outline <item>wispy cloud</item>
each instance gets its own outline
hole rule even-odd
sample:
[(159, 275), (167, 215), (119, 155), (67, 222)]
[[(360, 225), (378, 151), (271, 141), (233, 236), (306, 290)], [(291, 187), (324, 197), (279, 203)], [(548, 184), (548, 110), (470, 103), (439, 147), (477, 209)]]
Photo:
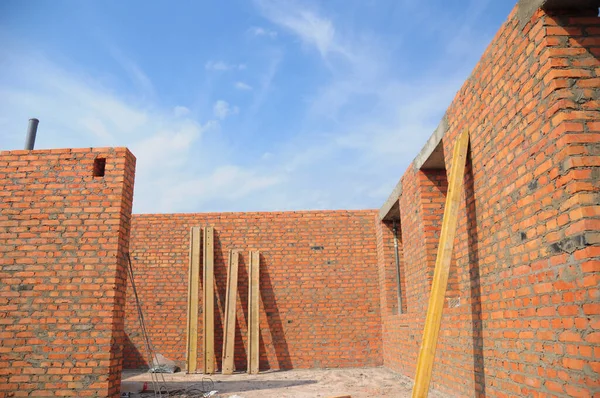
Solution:
[[(357, 37), (353, 31), (344, 31), (338, 28), (330, 17), (304, 2), (269, 0), (254, 0), (258, 8), (266, 19), (299, 39), (304, 46), (316, 50), (324, 66), (330, 73), (330, 79), (316, 89), (306, 101), (307, 125), (300, 133), (294, 153), (285, 164), (286, 170), (295, 175), (301, 170), (305, 174), (310, 169), (322, 176), (323, 164), (331, 164), (335, 169), (327, 171), (326, 180), (331, 181), (330, 189), (345, 191), (343, 184), (350, 184), (354, 189), (347, 192), (347, 203), (352, 205), (358, 196), (374, 198), (373, 191), (382, 203), (406, 167), (436, 127), (452, 99), (483, 49), (482, 44), (461, 54), (461, 61), (448, 66), (443, 59), (415, 73), (410, 79), (403, 79), (397, 70), (408, 69), (406, 64), (393, 64), (383, 39), (375, 35), (365, 34)], [(319, 202), (325, 204), (334, 199), (326, 188), (313, 185), (312, 189)], [(461, 27), (461, 41), (478, 38), (478, 32)], [(449, 51), (461, 44), (453, 40), (445, 45)]]
[(254, 89), (250, 85), (246, 83), (241, 81), (238, 81), (234, 83), (234, 87), (240, 90), (248, 91)]
[[(154, 102), (139, 101), (131, 96), (118, 94), (113, 88), (99, 85), (96, 79), (79, 73), (72, 69), (67, 70), (43, 57), (26, 54), (4, 58), (3, 74), (0, 78), (0, 139), (3, 149), (21, 148), (27, 119), (36, 115), (40, 120), (36, 148), (116, 146), (128, 146), (137, 158), (134, 208), (135, 212), (153, 212), (234, 209), (238, 199), (279, 183), (282, 179), (267, 170), (240, 167), (234, 163), (235, 156), (224, 150), (227, 146), (216, 133), (220, 128), (218, 120), (236, 113), (240, 110), (224, 101), (215, 102), (215, 119), (200, 121), (192, 117), (192, 112), (186, 106), (162, 107)], [(208, 182), (210, 187), (205, 197), (192, 197), (183, 194), (188, 200), (179, 199), (173, 192), (180, 192), (193, 186), (194, 181)]]
[(117, 62), (126, 72), (142, 94), (149, 96), (155, 96), (155, 90), (153, 84), (144, 71), (140, 68), (138, 64), (128, 57), (120, 50), (113, 46), (110, 49), (110, 53)]
[(330, 20), (321, 16), (315, 11), (300, 5), (294, 3), (268, 0), (258, 0), (256, 3), (267, 18), (276, 24), (296, 35), (306, 44), (315, 46), (319, 53), (324, 57), (333, 52), (348, 56), (346, 49), (339, 41), (336, 35), (335, 28)]
[[(144, 72), (144, 66), (124, 57), (118, 60), (135, 91), (116, 86), (115, 78), (84, 73), (76, 66), (12, 50), (0, 60), (3, 72), (0, 76), (0, 141), (5, 149), (21, 148), (27, 119), (35, 116), (41, 119), (37, 147), (129, 146), (137, 158), (134, 210), (140, 212), (283, 210), (331, 208), (376, 208), (382, 203), (409, 163), (437, 125), (449, 103), (483, 49), (483, 35), (464, 20), (454, 22), (447, 18), (448, 28), (460, 33), (459, 39), (445, 39), (438, 59), (416, 70), (408, 68), (414, 60), (390, 56), (389, 39), (364, 31), (350, 22), (338, 24), (333, 11), (327, 12), (328, 3), (256, 0), (257, 8), (265, 18), (264, 26), (274, 26), (278, 33), (277, 40), (251, 40), (261, 54), (251, 59), (252, 69), (231, 78), (247, 67), (232, 57), (210, 60), (205, 65), (209, 89), (190, 102), (174, 97), (177, 102), (166, 104), (150, 92), (161, 85)], [(290, 75), (290, 59), (297, 60), (304, 56), (320, 77), (303, 86), (301, 94), (283, 83)], [(299, 108), (291, 124), (285, 115), (266, 112), (267, 105), (281, 99)], [(251, 137), (254, 147), (239, 142), (252, 123), (257, 123), (257, 132), (266, 125), (271, 129), (266, 137)], [(473, 6), (472, 15), (479, 15), (480, 8)], [(247, 31), (266, 38), (269, 34)], [(433, 23), (427, 29), (437, 32)], [(413, 71), (405, 78), (405, 70)]]
[(227, 102), (223, 100), (217, 100), (213, 106), (213, 113), (215, 117), (221, 120), (225, 119), (229, 116), (234, 115), (239, 113), (239, 108), (236, 106), (232, 106)]
[(253, 35), (256, 36), (264, 36), (272, 38), (276, 38), (278, 35), (277, 31), (272, 30), (260, 27), (258, 27), (254, 26), (254, 27), (249, 28), (248, 32)]
[(215, 61), (211, 60), (205, 63), (205, 70), (223, 71), (236, 70), (246, 70), (246, 64), (240, 63), (241, 64), (229, 63), (222, 61)]
[(281, 52), (277, 51), (270, 55), (268, 63), (258, 80), (259, 80), (258, 86), (254, 95), (253, 101), (247, 112), (245, 112), (248, 118), (254, 118), (257, 112), (265, 102), (270, 93), (273, 82), (279, 70), (280, 64), (283, 56)]

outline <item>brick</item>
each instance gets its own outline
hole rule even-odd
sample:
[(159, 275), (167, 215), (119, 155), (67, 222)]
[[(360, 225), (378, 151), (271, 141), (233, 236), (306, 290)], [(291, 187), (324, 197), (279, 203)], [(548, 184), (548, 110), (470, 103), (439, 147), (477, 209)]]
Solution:
[[(82, 150), (69, 150), (4, 151), (0, 153), (0, 192), (11, 190), (13, 200), (3, 202), (0, 219), (17, 234), (5, 235), (0, 232), (0, 251), (8, 262), (0, 263), (0, 278), (11, 294), (12, 306), (5, 308), (3, 329), (12, 334), (2, 337), (0, 360), (0, 374), (7, 377), (10, 383), (0, 382), (0, 386), (16, 392), (18, 396), (118, 396), (122, 356), (119, 346), (123, 344), (123, 325), (114, 314), (123, 311), (125, 288), (125, 257), (116, 258), (115, 252), (125, 252), (130, 221), (133, 186), (124, 186), (120, 181), (126, 173), (133, 180), (135, 158), (127, 151), (118, 152), (110, 148), (99, 150), (86, 148)], [(87, 231), (95, 228), (87, 222), (89, 216), (79, 202), (84, 200), (86, 192), (98, 200), (98, 204), (89, 208), (102, 214), (107, 221), (113, 220), (123, 227), (123, 241), (115, 232), (93, 237), (86, 236)], [(73, 382), (74, 364), (79, 355), (78, 351), (92, 352), (102, 349), (111, 358), (110, 362), (81, 370), (89, 376), (88, 383)], [(100, 181), (90, 184), (94, 156), (101, 153), (108, 158), (120, 158), (120, 166), (113, 169)], [(64, 265), (81, 263), (78, 239), (85, 235), (86, 260), (93, 260), (94, 270), (85, 270), (80, 266)], [(89, 389), (90, 382), (107, 379), (109, 375), (113, 376), (110, 383), (100, 389)], [(77, 317), (86, 318), (87, 329), (73, 328), (70, 322), (76, 321)], [(89, 308), (106, 304), (102, 311), (97, 310), (85, 315)], [(120, 299), (104, 303), (106, 292)], [(49, 213), (61, 215), (56, 220), (44, 220)], [(91, 273), (99, 283), (83, 282)], [(120, 210), (112, 216), (103, 210), (116, 208)], [(86, 294), (85, 286), (94, 286), (93, 294)], [(5, 165), (19, 166), (20, 171), (12, 170)], [(115, 249), (112, 253), (104, 250), (109, 244)], [(68, 289), (68, 296), (56, 294)], [(6, 298), (10, 295), (0, 291), (0, 297)], [(45, 173), (35, 172), (44, 167)], [(3, 264), (18, 264), (9, 267)], [(113, 338), (116, 344), (109, 344)]]

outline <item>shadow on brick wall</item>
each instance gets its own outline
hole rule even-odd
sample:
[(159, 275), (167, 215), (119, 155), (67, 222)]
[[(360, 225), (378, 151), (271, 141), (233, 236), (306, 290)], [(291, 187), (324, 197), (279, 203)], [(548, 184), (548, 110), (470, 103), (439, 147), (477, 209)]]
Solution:
[(143, 354), (139, 352), (139, 351), (135, 345), (131, 340), (128, 333), (124, 332), (124, 343), (123, 354), (127, 361), (127, 368), (149, 368), (148, 363)]
[(470, 153), (467, 160), (467, 165), (465, 175), (465, 206), (467, 210), (468, 246), (468, 256), (469, 260), (472, 324), (474, 384), (474, 389), (477, 397), (486, 397), (484, 362), (483, 332), (481, 298), (481, 284), (479, 266), (478, 249), (477, 209), (474, 194), (474, 180)]
[[(240, 317), (240, 311), (237, 311), (234, 350), (235, 366), (237, 370), (247, 370), (247, 353), (243, 342), (247, 334), (248, 321), (247, 317), (248, 301), (248, 283), (249, 283), (246, 259), (247, 257), (246, 253), (241, 252), (239, 257), (238, 270), (238, 310), (241, 306), (242, 309)], [(244, 334), (242, 334), (242, 329), (244, 330)]]
[(598, 6), (590, 5), (590, 8), (575, 8), (571, 10), (566, 9), (552, 10), (547, 11), (548, 15), (555, 21), (557, 25), (564, 28), (568, 34), (561, 35), (565, 41), (560, 45), (566, 47), (567, 41), (573, 41), (574, 43), (569, 44), (570, 49), (580, 47), (586, 50), (588, 54), (597, 59), (600, 59), (600, 53), (597, 44), (597, 39), (598, 35), (597, 31), (598, 21), (600, 21)]
[[(269, 263), (267, 258), (261, 254), (260, 259), (260, 288), (261, 304), (264, 310), (261, 314), (266, 316), (273, 347), (268, 350), (265, 342), (264, 319), (261, 319), (261, 329), (259, 337), (259, 351), (260, 359), (259, 366), (260, 370), (275, 369), (289, 369), (293, 368), (272, 284), (269, 274)], [(240, 253), (238, 267), (238, 288), (237, 309), (234, 351), (235, 370), (240, 371), (247, 369), (247, 348), (243, 343), (247, 339), (248, 321), (247, 317), (248, 301), (248, 253), (245, 247)], [(215, 277), (217, 281), (215, 313), (215, 340), (216, 368), (221, 369), (223, 341), (223, 311), (225, 306), (228, 256), (228, 250), (223, 249), (218, 231), (215, 231)], [(269, 359), (268, 351), (275, 352), (277, 364), (272, 364)]]
[[(293, 369), (290, 357), (288, 346), (283, 329), (283, 327), (274, 292), (273, 287), (268, 270), (269, 267), (262, 253), (260, 257), (261, 264), (260, 285), (261, 297), (266, 315), (278, 364), (279, 369)], [(266, 352), (261, 332), (261, 363), (263, 358), (266, 360)], [(261, 370), (265, 365), (269, 366), (268, 359), (266, 364), (260, 363)]]
[[(215, 371), (222, 369), (222, 357), (224, 338), (223, 334), (224, 328), (224, 315), (226, 299), (227, 283), (228, 252), (225, 252), (222, 248), (221, 242), (218, 231), (214, 230), (214, 277), (215, 281), (214, 292), (215, 296), (214, 307), (214, 342), (215, 364)], [(200, 283), (202, 288), (199, 299), (200, 301), (199, 306), (202, 312), (204, 310), (203, 303), (203, 269), (201, 264), (201, 272)], [(199, 329), (199, 334), (198, 338), (199, 344), (198, 349), (202, 351), (203, 337), (203, 329)], [(204, 252), (201, 255), (201, 261), (204, 261)], [(199, 369), (203, 369), (202, 361), (199, 365)], [(201, 356), (199, 353), (198, 357), (200, 360)]]

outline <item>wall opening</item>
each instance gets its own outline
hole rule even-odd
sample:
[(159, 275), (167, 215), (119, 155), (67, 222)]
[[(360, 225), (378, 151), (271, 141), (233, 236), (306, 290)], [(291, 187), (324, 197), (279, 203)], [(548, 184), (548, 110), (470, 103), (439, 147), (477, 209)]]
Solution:
[(106, 158), (96, 158), (94, 161), (93, 172), (93, 176), (96, 177), (103, 177), (105, 176)]
[(406, 313), (407, 305), (406, 300), (405, 277), (404, 261), (401, 226), (399, 207), (391, 219), (382, 221), (387, 228), (386, 238), (387, 242), (386, 245), (389, 249), (389, 253), (385, 271), (385, 282), (387, 309), (388, 314), (392, 315)]
[(401, 314), (407, 312), (406, 288), (405, 285), (405, 268), (403, 251), (401, 223), (398, 218), (398, 221), (394, 220), (392, 227), (392, 232), (394, 236), (395, 273), (397, 287), (396, 291), (397, 305), (397, 313)]

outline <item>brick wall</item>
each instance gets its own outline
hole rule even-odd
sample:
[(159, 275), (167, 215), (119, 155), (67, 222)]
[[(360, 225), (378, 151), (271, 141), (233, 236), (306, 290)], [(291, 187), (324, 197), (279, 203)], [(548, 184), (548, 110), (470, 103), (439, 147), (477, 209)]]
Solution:
[[(591, 396), (599, 391), (600, 295), (600, 185), (600, 20), (595, 9), (575, 13), (538, 10), (527, 24), (521, 25), (515, 8), (444, 115), (448, 126), (442, 141), (446, 170), (418, 170), (412, 164), (401, 178), (402, 193), (399, 199), (407, 300), (407, 314), (394, 314), (382, 311), (384, 364), (413, 378), (423, 327), (443, 207), (443, 191), (436, 188), (440, 176), (449, 175), (454, 141), (464, 127), (471, 131), (471, 143), (450, 280), (433, 375), (433, 386), (460, 396)], [(382, 304), (384, 298), (396, 295), (382, 276), (393, 259), (387, 226), (380, 222), (376, 228)]]
[[(226, 269), (228, 249), (242, 249), (239, 270), (235, 361), (237, 370), (246, 369), (246, 354), (248, 262), (248, 250), (257, 249), (261, 251), (260, 369), (370, 366), (381, 365), (381, 331), (374, 222), (376, 211), (309, 211), (301, 212), (133, 215), (131, 246), (137, 285), (150, 335), (156, 351), (178, 362), (184, 369), (186, 338), (186, 315), (188, 276), (189, 231), (192, 226), (215, 226), (215, 255), (216, 301), (215, 329), (217, 368), (221, 367), (223, 314), (226, 285)], [(129, 341), (125, 354), (127, 367), (138, 367), (147, 365), (131, 294), (128, 294), (126, 329)], [(202, 371), (202, 349), (199, 343), (198, 370)], [(202, 316), (199, 316), (199, 342), (202, 341)]]
[[(125, 290), (125, 255), (127, 251), (132, 200), (135, 159), (126, 148), (94, 149), (71, 149), (0, 152), (0, 396), (87, 396), (118, 397), (119, 392), (122, 357)], [(97, 158), (105, 159), (105, 176), (93, 176), (101, 172)]]

